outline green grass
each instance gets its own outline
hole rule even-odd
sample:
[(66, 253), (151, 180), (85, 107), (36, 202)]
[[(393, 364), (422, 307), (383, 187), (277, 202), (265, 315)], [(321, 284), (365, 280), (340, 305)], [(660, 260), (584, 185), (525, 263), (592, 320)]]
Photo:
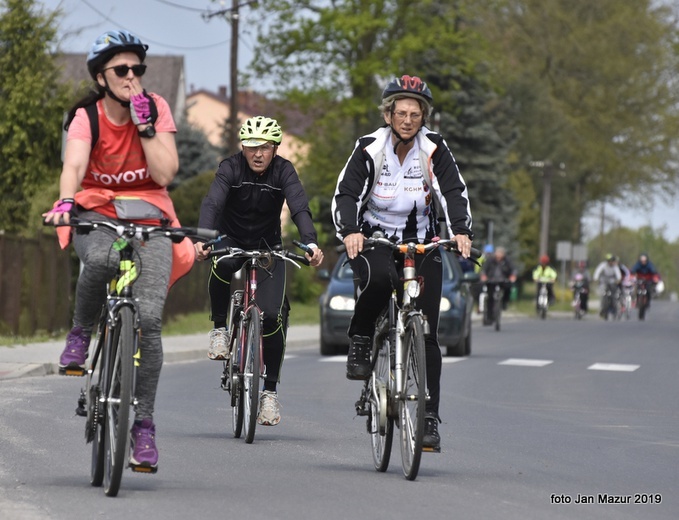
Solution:
[[(212, 327), (212, 322), (209, 321), (209, 317), (207, 312), (199, 312), (175, 317), (164, 325), (163, 334), (168, 335), (180, 335), (202, 333), (207, 333)], [(319, 324), (319, 305), (315, 302), (306, 304), (300, 303), (292, 303), (290, 315), (290, 325), (298, 325)]]
[[(185, 315), (176, 316), (165, 324), (163, 328), (163, 334), (168, 336), (207, 333), (212, 327), (207, 310)], [(318, 302), (304, 303), (293, 302), (290, 316), (290, 325), (303, 325), (318, 324), (320, 319)], [(535, 313), (535, 285), (531, 283), (525, 283), (522, 297), (517, 301), (510, 303), (509, 309), (524, 314), (531, 315)], [(44, 332), (39, 332), (35, 336), (29, 337), (0, 336), (0, 346), (60, 340), (65, 338), (65, 332), (51, 335)], [(571, 293), (569, 289), (563, 289), (557, 285), (556, 290), (556, 304), (549, 309), (556, 310), (570, 311)]]

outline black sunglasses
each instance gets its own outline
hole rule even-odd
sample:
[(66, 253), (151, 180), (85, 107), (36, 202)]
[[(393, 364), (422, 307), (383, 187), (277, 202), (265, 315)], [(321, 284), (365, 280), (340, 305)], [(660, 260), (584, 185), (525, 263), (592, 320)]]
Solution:
[(103, 71), (113, 69), (116, 76), (121, 78), (126, 77), (129, 71), (132, 70), (133, 74), (138, 77), (143, 76), (147, 69), (147, 65), (143, 64), (140, 64), (131, 66), (123, 65), (119, 65), (103, 69)]

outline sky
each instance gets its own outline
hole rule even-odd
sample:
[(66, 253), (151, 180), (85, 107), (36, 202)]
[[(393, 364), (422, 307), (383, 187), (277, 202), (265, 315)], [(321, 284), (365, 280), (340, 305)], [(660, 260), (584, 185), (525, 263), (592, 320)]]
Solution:
[[(221, 16), (214, 16), (207, 20), (202, 17), (232, 5), (232, 0), (217, 2), (206, 0), (37, 0), (36, 6), (43, 5), (48, 12), (59, 8), (63, 13), (58, 31), (60, 49), (66, 52), (87, 53), (97, 37), (108, 30), (125, 29), (135, 34), (145, 43), (149, 45), (149, 55), (184, 55), (187, 91), (191, 91), (191, 87), (217, 92), (220, 86), (230, 87), (231, 22)], [(238, 66), (241, 72), (246, 69), (252, 58), (256, 35), (252, 28), (262, 20), (254, 19), (254, 13), (245, 6), (240, 9)]]
[[(230, 60), (231, 25), (224, 17), (214, 16), (207, 21), (203, 16), (233, 5), (231, 0), (216, 2), (209, 0), (38, 0), (37, 5), (42, 4), (48, 10), (52, 11), (59, 7), (64, 13), (58, 30), (61, 51), (87, 53), (94, 40), (105, 31), (117, 28), (126, 29), (134, 33), (149, 45), (149, 53), (159, 55), (183, 55), (188, 91), (203, 89), (216, 93), (221, 85), (230, 88), (229, 78)], [(614, 206), (608, 205), (605, 209), (607, 229), (617, 221), (620, 225), (634, 229), (650, 224), (655, 230), (664, 227), (664, 236), (671, 241), (679, 239), (679, 210), (675, 207), (676, 197), (669, 203), (659, 200), (655, 201), (650, 210), (630, 209), (622, 205)], [(252, 28), (267, 22), (246, 7), (240, 9), (238, 66), (241, 73), (246, 70), (252, 58), (256, 35)], [(585, 219), (586, 235), (591, 238), (599, 232), (600, 220), (598, 209)]]
[[(659, 196), (649, 209), (639, 209), (627, 207), (623, 204), (614, 205), (608, 204), (604, 207), (604, 230), (620, 226), (635, 229), (646, 226), (650, 226), (657, 231), (662, 231), (665, 238), (671, 241), (679, 240), (679, 195), (668, 201), (663, 201)], [(601, 222), (601, 206), (599, 205), (584, 219), (586, 238), (592, 238), (599, 233)]]

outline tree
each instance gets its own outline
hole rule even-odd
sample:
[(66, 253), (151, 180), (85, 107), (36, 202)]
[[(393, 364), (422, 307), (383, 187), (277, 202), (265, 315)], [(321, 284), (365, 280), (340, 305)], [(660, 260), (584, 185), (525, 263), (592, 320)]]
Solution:
[(259, 7), (277, 15), (280, 23), (270, 25), (260, 38), (254, 61), (255, 73), (276, 78), (278, 88), (309, 112), (314, 121), (307, 138), (310, 145), (308, 160), (300, 170), (308, 191), (318, 199), (323, 224), (330, 228), (330, 203), (337, 176), (351, 152), (356, 138), (385, 123), (378, 112), (381, 90), (391, 77), (407, 74), (421, 76), (431, 86), (442, 130), (453, 146), (454, 152), (464, 167), (470, 166), (466, 179), (475, 196), (487, 198), (480, 205), (504, 222), (510, 221), (511, 202), (502, 190), (494, 190), (495, 198), (477, 182), (476, 174), (501, 185), (506, 177), (505, 163), (509, 135), (494, 127), (500, 118), (500, 105), (482, 74), (483, 46), (479, 45), (467, 19), (467, 7), (474, 2), (432, 0), (413, 2), (402, 0), (354, 0), (331, 3), (320, 1), (261, 2)]
[(0, 0), (0, 119), (0, 190), (3, 202), (0, 206), (0, 228), (10, 232), (22, 232), (30, 218), (36, 217), (30, 214), (31, 198), (45, 186), (56, 183), (60, 166), (61, 122), (68, 95), (65, 88), (57, 83), (58, 72), (49, 51), (50, 46), (55, 43), (56, 34), (54, 23), (57, 13), (45, 15), (35, 13), (36, 2), (32, 0)]
[[(479, 27), (493, 44), (498, 57), (496, 73), (514, 101), (517, 125), (521, 130), (516, 149), (519, 165), (525, 165), (532, 160), (546, 160), (565, 164), (565, 175), (554, 194), (550, 241), (561, 239), (577, 240), (581, 237), (580, 220), (587, 208), (596, 201), (617, 199), (632, 191), (643, 196), (659, 186), (671, 186), (677, 178), (676, 155), (679, 130), (679, 94), (674, 77), (678, 61), (674, 49), (677, 33), (666, 7), (650, 0), (632, 2), (573, 0), (499, 0), (485, 2), (487, 23)], [(540, 177), (534, 175), (536, 193), (540, 192)]]
[(203, 132), (191, 126), (186, 120), (186, 118), (182, 118), (177, 125), (177, 130), (176, 139), (180, 168), (174, 181), (171, 186), (172, 189), (176, 188), (178, 185), (204, 172), (209, 171), (214, 172), (218, 164), (218, 153), (214, 146), (212, 146)]

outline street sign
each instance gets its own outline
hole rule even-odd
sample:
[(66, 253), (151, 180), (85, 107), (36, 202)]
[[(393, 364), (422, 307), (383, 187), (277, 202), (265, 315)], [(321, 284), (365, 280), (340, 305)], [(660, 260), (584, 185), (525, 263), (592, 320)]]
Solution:
[(560, 241), (555, 245), (557, 245), (556, 250), (556, 260), (566, 261), (571, 260), (572, 250), (572, 243), (569, 241)]

